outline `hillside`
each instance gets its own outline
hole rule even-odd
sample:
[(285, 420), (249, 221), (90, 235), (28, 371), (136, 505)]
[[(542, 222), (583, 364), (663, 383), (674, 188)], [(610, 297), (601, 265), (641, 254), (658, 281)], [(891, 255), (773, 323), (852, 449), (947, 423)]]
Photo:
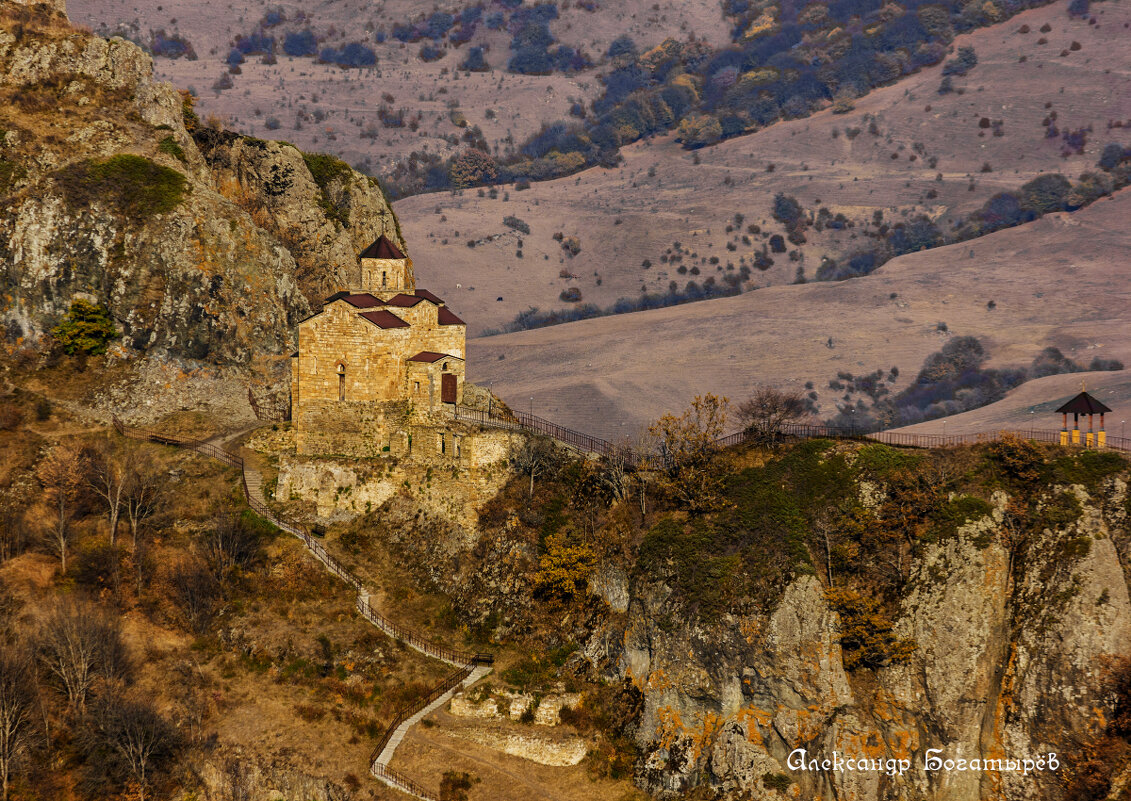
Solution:
[[(1060, 430), (1062, 420), (1054, 411), (1080, 391), (1083, 382), (1088, 392), (1114, 411), (1106, 416), (1106, 430), (1109, 437), (1131, 436), (1126, 420), (1131, 411), (1131, 376), (1125, 371), (1049, 376), (1028, 382), (1014, 390), (1001, 400), (980, 408), (947, 417), (943, 420), (935, 420), (895, 429), (902, 432), (937, 435), (954, 435), (991, 431), (999, 429), (1018, 430), (1035, 429)], [(1082, 432), (1088, 430), (1086, 417), (1080, 423)], [(1073, 422), (1070, 416), (1067, 423), (1071, 429)], [(1094, 422), (1098, 431), (1099, 417)]]
[[(409, 197), (395, 204), (426, 281), (463, 310), (474, 331), (498, 329), (532, 306), (544, 311), (574, 307), (560, 298), (563, 290), (577, 289), (582, 302), (604, 307), (647, 292), (665, 294), (673, 281), (679, 289), (713, 280), (720, 286), (741, 275), (743, 287), (777, 285), (795, 281), (799, 272), (812, 281), (826, 257), (843, 264), (848, 256), (877, 247), (877, 213), (888, 228), (924, 214), (945, 233), (999, 192), (1016, 190), (1039, 173), (1058, 172), (1074, 180), (1095, 167), (1103, 146), (1112, 141), (1131, 146), (1131, 51), (1122, 46), (1131, 14), (1125, 3), (1094, 4), (1097, 25), (1068, 15), (1064, 1), (958, 37), (955, 47), (974, 47), (979, 64), (953, 83), (965, 92), (939, 95), (943, 66), (930, 67), (856, 100), (854, 111), (838, 115), (830, 109), (689, 153), (668, 135), (623, 148), (624, 163), (616, 169), (590, 169), (572, 177), (534, 184), (526, 191), (480, 197), (477, 191)], [(768, 249), (769, 236), (787, 232), (770, 214), (776, 193), (794, 197), (811, 218), (823, 207), (852, 223), (853, 228), (810, 227), (803, 233), (808, 241), (778, 254)], [(1082, 152), (1064, 150), (1063, 132), (1089, 128)], [(580, 252), (571, 258), (552, 237), (558, 232), (579, 238)], [(526, 222), (529, 236), (503, 224), (508, 215)], [(1044, 122), (1053, 112), (1061, 136), (1050, 138)], [(764, 270), (754, 265), (760, 252), (774, 263)], [(988, 126), (1001, 120), (1001, 137)]]
[[(460, 149), (463, 131), (450, 120), (451, 105), (461, 109), (470, 125), (479, 127), (489, 149), (506, 149), (536, 132), (541, 124), (567, 118), (574, 102), (588, 103), (600, 94), (597, 65), (572, 74), (522, 75), (505, 73), (510, 34), (480, 24), (472, 40), (455, 47), (441, 37), (435, 44), (439, 57), (426, 62), (418, 57), (421, 43), (403, 44), (391, 36), (395, 26), (414, 24), (437, 12), (459, 15), (462, 10), (485, 7), (481, 3), (446, 1), (425, 7), (407, 0), (387, 0), (376, 5), (348, 0), (323, 0), (315, 4), (253, 0), (233, 4), (212, 1), (174, 6), (160, 1), (80, 0), (69, 4), (71, 19), (108, 33), (120, 32), (148, 45), (157, 31), (186, 40), (197, 58), (157, 58), (157, 77), (198, 91), (202, 115), (216, 115), (236, 130), (264, 138), (282, 137), (305, 149), (331, 151), (351, 164), (365, 163), (382, 176), (414, 151), (448, 155)], [(683, 39), (692, 34), (721, 47), (728, 41), (728, 27), (716, 3), (632, 2), (562, 3), (558, 18), (550, 23), (551, 33), (562, 43), (583, 52), (599, 66), (612, 40), (627, 34), (645, 49), (671, 36)], [(349, 70), (283, 54), (281, 45), (287, 34), (308, 30), (318, 37), (318, 50), (359, 42), (372, 49), (377, 67)], [(250, 56), (233, 78), (233, 88), (216, 93), (209, 88), (229, 69), (226, 60), (237, 36), (254, 34), (270, 11), (285, 20), (262, 30), (279, 41), (277, 64), (263, 64), (260, 57)], [(471, 47), (483, 47), (489, 71), (455, 75)], [(419, 114), (417, 127), (385, 125), (375, 113), (380, 105), (405, 112), (406, 121)], [(488, 12), (508, 9), (505, 4), (491, 3)], [(282, 126), (273, 131), (266, 126), (270, 118)]]
[(683, 408), (694, 395), (710, 391), (740, 400), (761, 382), (799, 389), (812, 380), (823, 413), (830, 414), (838, 393), (826, 388), (840, 370), (861, 374), (897, 366), (901, 375), (894, 388), (906, 386), (927, 357), (956, 334), (983, 338), (993, 366), (1028, 365), (1043, 348), (1053, 345), (1079, 361), (1089, 362), (1094, 355), (1131, 362), (1129, 289), (1119, 272), (1131, 240), (1124, 221), (1131, 215), (1131, 192), (1125, 190), (1078, 212), (1053, 215), (973, 241), (900, 257), (868, 276), (843, 282), (769, 287), (735, 297), (468, 341), (469, 379), (487, 386), (510, 404), (571, 427), (609, 438), (634, 435), (643, 424), (669, 410)]
[(352, 279), (358, 252), (386, 228), (395, 237), (397, 223), (376, 179), (360, 175), (335, 158), (306, 155), (291, 146), (247, 138), (202, 124), (185, 98), (169, 85), (153, 81), (151, 58), (131, 43), (90, 36), (44, 6), (7, 5), (0, 9), (0, 271), (5, 348), (19, 371), (35, 366), (60, 367), (49, 335), (77, 298), (104, 308), (114, 332), (108, 369), (74, 383), (75, 401), (142, 417), (201, 406), (224, 411), (233, 424), (253, 418), (247, 395), (249, 381), (266, 406), (285, 405), (289, 384), (285, 359), (293, 346), (293, 326), (327, 295)]

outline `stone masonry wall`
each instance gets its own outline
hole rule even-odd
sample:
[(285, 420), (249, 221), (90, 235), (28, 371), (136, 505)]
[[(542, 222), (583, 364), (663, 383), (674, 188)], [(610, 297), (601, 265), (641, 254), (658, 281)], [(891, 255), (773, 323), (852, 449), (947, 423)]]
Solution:
[(396, 294), (402, 293), (411, 294), (416, 289), (411, 259), (398, 260), (388, 259), (361, 258), (362, 289), (386, 300)]
[(299, 325), (299, 358), (298, 395), (295, 401), (295, 419), (300, 429), (304, 427), (304, 407), (308, 402), (339, 399), (338, 364), (345, 366), (345, 396), (347, 401), (385, 401), (399, 398), (403, 390), (404, 360), (415, 345), (409, 328), (380, 329), (357, 315), (355, 309), (344, 301), (337, 301), (327, 306), (322, 314)]
[[(299, 499), (314, 503), (318, 517), (325, 519), (351, 518), (374, 510), (398, 493), (410, 495), (425, 511), (451, 519), (469, 532), (477, 530), (479, 507), (503, 488), (508, 476), (507, 458), (514, 435), (508, 432), (475, 430), (453, 424), (449, 426), (413, 426), (411, 452), (398, 458), (395, 442), (392, 449), (364, 459), (281, 455), (276, 497), (283, 501)], [(445, 453), (440, 452), (440, 435), (445, 437)]]

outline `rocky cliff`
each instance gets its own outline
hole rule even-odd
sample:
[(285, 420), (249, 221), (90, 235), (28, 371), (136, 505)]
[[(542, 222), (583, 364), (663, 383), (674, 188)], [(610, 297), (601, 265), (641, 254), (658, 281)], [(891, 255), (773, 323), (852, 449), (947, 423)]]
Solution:
[[(137, 377), (174, 366), (176, 374), (223, 375), (227, 394), (245, 395), (248, 379), (275, 393), (285, 391), (285, 356), (294, 345), (294, 326), (330, 291), (348, 283), (359, 250), (386, 227), (395, 236), (397, 223), (378, 183), (330, 157), (305, 155), (288, 145), (247, 139), (198, 122), (187, 100), (170, 85), (153, 82), (151, 58), (133, 44), (117, 39), (105, 40), (72, 28), (62, 13), (47, 6), (6, 5), (0, 12), (0, 260), (4, 289), (0, 312), (9, 349), (36, 347), (77, 296), (106, 304), (123, 338), (115, 356), (138, 362)], [(168, 382), (155, 378), (147, 382), (157, 388)], [(245, 397), (239, 413), (251, 414)]]
[[(827, 582), (803, 573), (788, 581), (775, 604), (763, 613), (727, 615), (712, 625), (687, 615), (666, 582), (641, 573), (619, 588), (628, 609), (590, 640), (585, 655), (611, 678), (627, 677), (643, 688), (644, 710), (636, 737), (644, 753), (638, 768), (639, 782), (662, 797), (676, 797), (695, 786), (707, 786), (727, 797), (791, 797), (877, 801), (884, 799), (1064, 799), (1113, 714), (1112, 678), (1131, 651), (1131, 610), (1125, 566), (1131, 550), (1127, 529), (1126, 475), (1110, 477), (1087, 488), (1078, 484), (1043, 488), (1039, 504), (1073, 510), (1038, 522), (1024, 543), (1018, 543), (1007, 492), (997, 491), (987, 515), (974, 514), (946, 538), (922, 544), (907, 565), (890, 639), (914, 648), (907, 659), (850, 670), (844, 642), (859, 643), (861, 624), (836, 613)], [(1027, 768), (1022, 760), (1044, 758), (1057, 753), (1057, 770)], [(1017, 769), (984, 763), (980, 760), (1017, 760)], [(862, 758), (879, 761), (849, 767), (842, 760)], [(883, 553), (860, 553), (861, 559), (881, 559)]]

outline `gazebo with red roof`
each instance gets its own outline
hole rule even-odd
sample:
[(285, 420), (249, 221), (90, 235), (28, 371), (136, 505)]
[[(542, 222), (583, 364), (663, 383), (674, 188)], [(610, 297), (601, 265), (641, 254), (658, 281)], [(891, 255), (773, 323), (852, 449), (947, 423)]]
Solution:
[[(1060, 442), (1063, 446), (1069, 443), (1069, 431), (1067, 427), (1067, 415), (1072, 412), (1074, 419), (1074, 425), (1071, 434), (1071, 443), (1080, 444), (1079, 417), (1083, 414), (1088, 414), (1088, 430), (1086, 434), (1085, 444), (1089, 447), (1096, 446), (1102, 448), (1106, 443), (1106, 437), (1104, 429), (1104, 414), (1112, 410), (1088, 393), (1082, 387), (1082, 391), (1055, 411), (1063, 415)], [(1100, 425), (1098, 433), (1093, 431), (1093, 418), (1097, 413), (1100, 417)]]

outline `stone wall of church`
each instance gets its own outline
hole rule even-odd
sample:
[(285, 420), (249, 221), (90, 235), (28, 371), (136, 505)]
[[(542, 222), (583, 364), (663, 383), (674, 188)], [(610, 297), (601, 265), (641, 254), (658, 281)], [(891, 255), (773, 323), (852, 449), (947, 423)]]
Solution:
[(322, 314), (299, 325), (298, 391), (294, 413), (297, 420), (301, 415), (301, 408), (309, 402), (321, 400), (340, 400), (339, 365), (344, 369), (344, 394), (347, 401), (386, 401), (401, 398), (403, 390), (404, 361), (417, 345), (409, 328), (380, 329), (357, 316), (356, 309), (343, 301), (335, 301)]
[(415, 290), (415, 280), (411, 259), (398, 260), (390, 259), (361, 258), (362, 289), (386, 300), (396, 294), (401, 293), (412, 294)]
[(427, 334), (427, 346), (420, 349), (453, 355), (466, 360), (466, 327), (457, 325), (440, 325)]
[[(457, 384), (457, 403), (461, 402), (465, 376), (464, 362), (458, 358), (430, 363), (422, 362), (408, 362), (406, 393), (414, 410), (432, 412), (439, 410), (442, 402), (442, 377), (446, 372), (456, 376)], [(447, 370), (442, 369), (446, 363)]]
[(509, 476), (507, 459), (517, 435), (511, 432), (475, 429), (450, 422), (445, 426), (411, 426), (412, 441), (410, 453), (394, 455), (395, 447), (374, 457), (359, 459), (333, 456), (281, 455), (276, 497), (280, 500), (303, 500), (313, 503), (317, 515), (322, 519), (351, 518), (372, 511), (397, 493), (411, 495), (425, 511), (452, 519), (471, 532), (476, 531), (479, 508), (502, 489)]

